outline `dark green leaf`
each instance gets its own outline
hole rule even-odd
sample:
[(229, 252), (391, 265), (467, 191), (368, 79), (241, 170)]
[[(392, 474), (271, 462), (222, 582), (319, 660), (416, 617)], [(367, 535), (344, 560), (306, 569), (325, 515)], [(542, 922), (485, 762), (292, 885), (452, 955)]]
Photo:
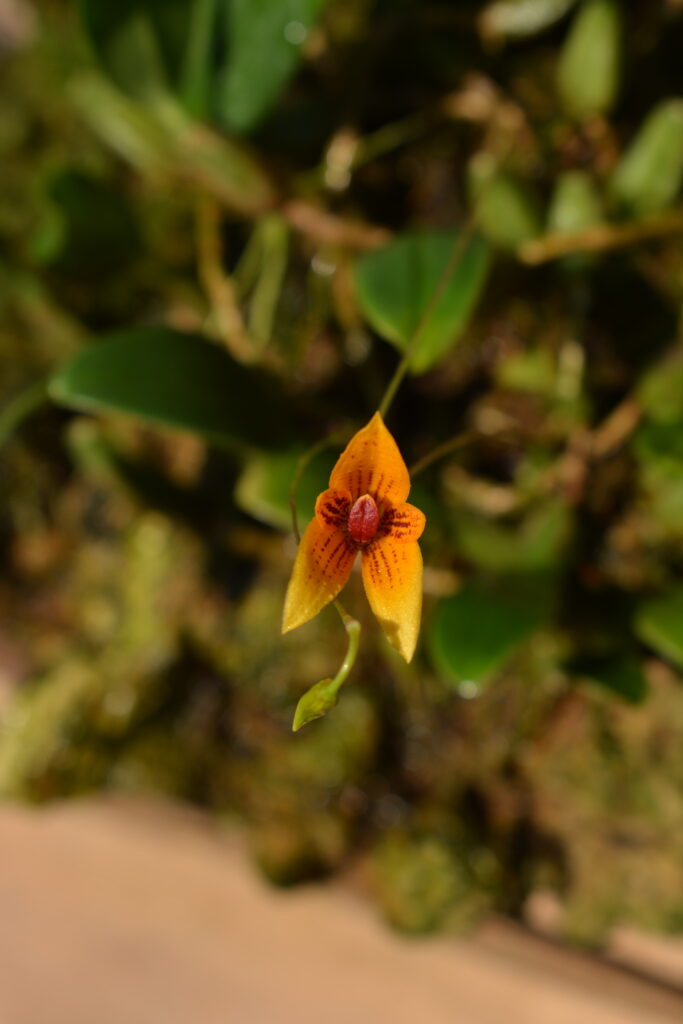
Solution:
[(273, 185), (258, 159), (240, 143), (224, 137), (189, 118), (181, 107), (167, 97), (163, 103), (147, 106), (130, 99), (100, 75), (83, 72), (69, 82), (69, 92), (72, 101), (92, 131), (123, 158), (150, 175), (179, 183), (185, 191), (188, 184), (208, 193), (237, 211), (250, 217), (272, 207), (275, 199)]
[(661, 422), (645, 422), (638, 430), (635, 436), (634, 447), (637, 456), (645, 462), (661, 459), (665, 459), (676, 464), (683, 462), (683, 420), (671, 421), (667, 419), (669, 407), (665, 398), (662, 393)]
[(640, 703), (647, 694), (647, 684), (640, 661), (636, 656), (626, 654), (621, 656), (616, 654), (612, 657), (592, 658), (577, 661), (570, 666), (572, 672), (604, 687), (633, 703)]
[(679, 586), (664, 595), (644, 601), (637, 610), (634, 626), (637, 636), (646, 644), (658, 653), (683, 668), (683, 586)]
[[(292, 484), (304, 448), (297, 448), (286, 452), (254, 456), (247, 465), (238, 482), (235, 494), (236, 503), (247, 513), (277, 528), (289, 530), (291, 526), (291, 514), (289, 499)], [(328, 485), (329, 476), (337, 455), (327, 451), (311, 461), (302, 474), (297, 491), (297, 511), (301, 530), (313, 516), (316, 498)]]
[(120, 192), (104, 181), (73, 170), (60, 171), (50, 182), (46, 190), (51, 204), (44, 221), (30, 242), (34, 258), (66, 275), (81, 279), (96, 280), (119, 272), (139, 254), (141, 242), (136, 220), (129, 206)]
[(572, 515), (565, 501), (553, 500), (529, 512), (521, 525), (512, 526), (495, 521), (467, 509), (459, 510), (452, 515), (456, 548), (461, 556), (474, 563), (482, 569), (512, 574), (553, 570), (561, 560), (569, 538), (572, 526)]
[(111, 410), (125, 413), (155, 423), (190, 431), (218, 444), (236, 448), (275, 449), (292, 441), (291, 414), (273, 381), (264, 374), (235, 362), (224, 350), (198, 336), (181, 333), (162, 327), (116, 332), (79, 353), (53, 377), (50, 387), (51, 398), (65, 405), (87, 411)]
[(221, 79), (218, 98), (220, 115), (228, 128), (236, 132), (247, 132), (257, 124), (275, 102), (297, 66), (301, 46), (326, 0), (232, 0), (227, 8), (228, 58)]
[(180, 85), (180, 91), (185, 107), (192, 116), (203, 117), (208, 113), (212, 79), (212, 70), (211, 53), (214, 39), (216, 18), (219, 0), (194, 0)]
[(192, 5), (186, 0), (80, 0), (80, 11), (82, 20), (92, 46), (100, 62), (110, 77), (125, 91), (139, 98), (147, 98), (175, 85), (181, 72), (189, 32)]
[(449, 682), (484, 684), (497, 669), (548, 620), (553, 610), (553, 583), (546, 577), (501, 577), (495, 580), (475, 579), (468, 581), (458, 593), (439, 604), (428, 635), (431, 656), (437, 668)]
[(207, 510), (202, 505), (203, 496), (197, 489), (180, 486), (165, 475), (151, 462), (131, 458), (117, 447), (109, 438), (102, 424), (90, 417), (78, 416), (69, 424), (66, 434), (66, 443), (72, 460), (82, 474), (108, 490), (113, 487), (123, 491), (148, 507), (159, 509), (162, 513), (195, 525), (202, 520), (202, 514)]
[[(457, 232), (427, 231), (404, 234), (380, 249), (369, 252), (358, 260), (355, 267), (355, 283), (361, 309), (373, 328), (381, 335), (401, 349), (411, 342), (437, 290), (441, 288), (445, 273), (451, 262), (458, 239)], [(475, 236), (466, 242), (438, 299), (421, 329), (411, 366), (414, 373), (424, 372), (444, 356), (463, 331), (484, 288), (490, 264), (489, 248), (482, 239)]]

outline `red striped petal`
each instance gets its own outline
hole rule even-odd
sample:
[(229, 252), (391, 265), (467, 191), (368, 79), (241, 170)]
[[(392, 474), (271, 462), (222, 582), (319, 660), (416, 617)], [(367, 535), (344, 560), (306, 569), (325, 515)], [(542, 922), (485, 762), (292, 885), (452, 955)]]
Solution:
[(380, 524), (380, 535), (391, 535), (395, 540), (403, 542), (418, 540), (424, 529), (426, 520), (423, 512), (409, 503), (403, 503), (386, 510)]
[(370, 494), (378, 504), (387, 501), (393, 504), (404, 502), (410, 490), (410, 480), (406, 466), (394, 439), (384, 424), (380, 414), (376, 413), (372, 420), (352, 438), (333, 469), (330, 479), (330, 487), (348, 491), (354, 501), (363, 495)]
[(371, 543), (362, 553), (362, 572), (365, 589), (371, 607), (389, 641), (407, 661), (412, 660), (419, 632), (422, 600), (422, 557), (418, 544), (398, 541), (391, 534)]
[(316, 501), (315, 514), (321, 524), (330, 527), (345, 527), (347, 522), (349, 510), (351, 505), (351, 497), (348, 490), (331, 488), (321, 493)]
[(283, 634), (312, 619), (324, 607), (335, 598), (347, 581), (358, 551), (343, 531), (336, 527), (328, 527), (315, 518), (309, 524), (300, 543), (286, 595), (282, 627)]

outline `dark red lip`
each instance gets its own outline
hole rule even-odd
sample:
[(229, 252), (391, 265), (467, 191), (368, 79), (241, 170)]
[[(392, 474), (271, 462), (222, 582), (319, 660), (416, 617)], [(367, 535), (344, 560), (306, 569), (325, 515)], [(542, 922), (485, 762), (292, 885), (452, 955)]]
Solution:
[(366, 494), (358, 498), (350, 510), (348, 518), (348, 529), (351, 537), (358, 545), (367, 545), (375, 536), (379, 526), (379, 513), (376, 503), (370, 495)]

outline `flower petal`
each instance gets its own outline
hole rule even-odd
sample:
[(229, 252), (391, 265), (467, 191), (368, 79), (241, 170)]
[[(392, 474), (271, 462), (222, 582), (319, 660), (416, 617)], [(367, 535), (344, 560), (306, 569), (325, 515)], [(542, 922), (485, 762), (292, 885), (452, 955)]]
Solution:
[(389, 641), (407, 661), (411, 660), (415, 649), (419, 632), (422, 600), (422, 557), (418, 544), (401, 542), (389, 535), (370, 544), (362, 553), (362, 572), (365, 589), (370, 605)]
[(321, 525), (341, 527), (346, 526), (349, 511), (351, 504), (351, 496), (348, 490), (331, 488), (321, 493), (316, 500), (315, 514)]
[(335, 598), (347, 581), (351, 571), (357, 550), (342, 531), (335, 527), (328, 527), (315, 518), (309, 524), (300, 543), (285, 599), (282, 632), (286, 633), (310, 620), (324, 607)]
[(409, 503), (402, 503), (394, 507), (390, 508), (384, 513), (380, 526), (381, 535), (389, 534), (397, 541), (405, 542), (418, 540), (425, 527), (425, 516), (423, 512)]
[(370, 422), (353, 437), (337, 461), (330, 478), (330, 488), (349, 490), (353, 500), (365, 494), (370, 494), (379, 505), (384, 500), (396, 504), (404, 502), (410, 490), (410, 481), (408, 471), (396, 443), (384, 424), (380, 414), (376, 413)]

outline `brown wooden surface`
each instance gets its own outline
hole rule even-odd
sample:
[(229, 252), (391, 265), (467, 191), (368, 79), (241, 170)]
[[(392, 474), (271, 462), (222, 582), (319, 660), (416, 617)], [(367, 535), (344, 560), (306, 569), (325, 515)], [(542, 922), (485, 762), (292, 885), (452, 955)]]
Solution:
[(340, 886), (312, 886), (284, 893), (265, 886), (248, 863), (239, 842), (219, 833), (206, 819), (190, 811), (147, 801), (97, 801), (70, 803), (37, 811), (11, 806), (0, 807), (0, 1024), (298, 1024), (358, 1024), (389, 1020), (394, 1024), (660, 1024), (683, 1020), (683, 1002), (674, 995), (528, 936), (509, 923), (491, 922), (469, 941), (449, 938), (409, 941), (392, 934), (378, 921), (372, 908)]

